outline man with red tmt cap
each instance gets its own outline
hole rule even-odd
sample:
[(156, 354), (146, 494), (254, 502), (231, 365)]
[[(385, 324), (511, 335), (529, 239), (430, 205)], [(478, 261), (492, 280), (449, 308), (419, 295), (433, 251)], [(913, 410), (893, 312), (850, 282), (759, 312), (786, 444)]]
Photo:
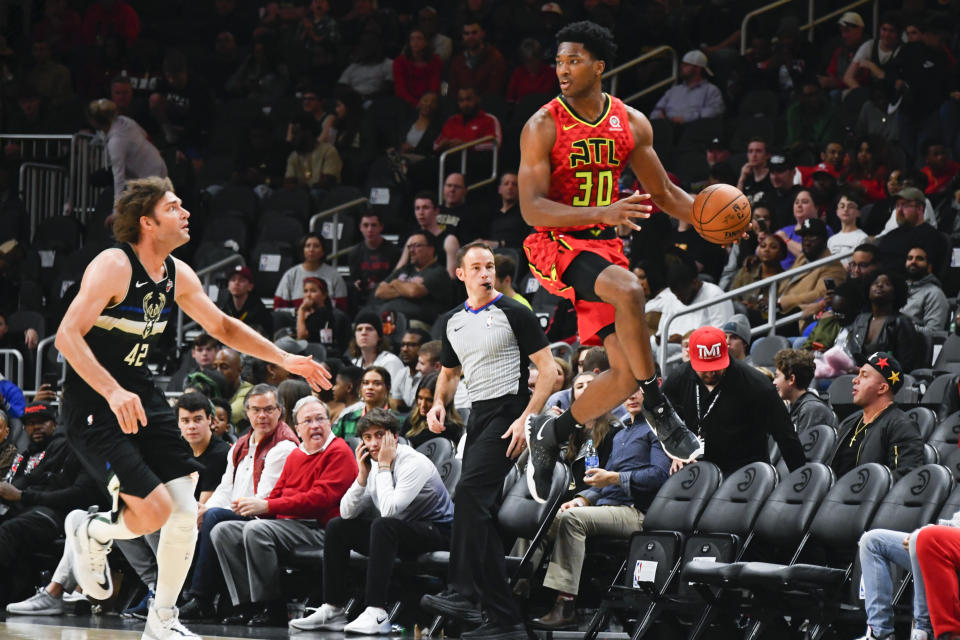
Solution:
[(690, 361), (664, 382), (663, 390), (688, 428), (704, 440), (705, 452), (701, 459), (715, 463), (726, 475), (749, 463), (760, 461), (769, 462), (768, 435), (773, 436), (781, 451), (785, 462), (791, 471), (803, 465), (806, 460), (789, 415), (773, 384), (765, 375), (751, 366), (729, 357), (725, 332), (718, 328), (707, 325), (694, 331), (689, 338)]
[(858, 360), (860, 367), (857, 377), (853, 380), (853, 402), (862, 409), (847, 417), (838, 427), (839, 445), (831, 465), (838, 478), (851, 469), (868, 462), (876, 462), (887, 466), (892, 472), (894, 479), (898, 479), (914, 468), (923, 464), (923, 442), (916, 425), (895, 403), (894, 396), (903, 385), (904, 372), (900, 364), (889, 352), (877, 352), (864, 359)]

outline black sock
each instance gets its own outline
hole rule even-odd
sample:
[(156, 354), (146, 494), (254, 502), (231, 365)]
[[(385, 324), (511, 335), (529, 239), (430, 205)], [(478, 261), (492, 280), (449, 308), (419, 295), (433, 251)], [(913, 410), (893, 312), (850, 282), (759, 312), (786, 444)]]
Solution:
[(644, 394), (644, 403), (649, 407), (655, 406), (663, 403), (663, 396), (660, 389), (659, 380), (659, 376), (655, 375), (647, 380), (638, 380), (638, 384)]
[(579, 427), (570, 410), (569, 409), (555, 419), (554, 424), (554, 432), (557, 443), (566, 441), (574, 430)]

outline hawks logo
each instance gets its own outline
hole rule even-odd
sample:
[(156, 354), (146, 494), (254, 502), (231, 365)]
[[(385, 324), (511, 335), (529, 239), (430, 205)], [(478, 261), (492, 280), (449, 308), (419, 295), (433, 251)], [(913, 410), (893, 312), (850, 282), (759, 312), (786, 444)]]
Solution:
[(153, 302), (154, 292), (149, 292), (143, 297), (142, 305), (144, 312), (144, 320), (145, 324), (142, 334), (142, 338), (147, 339), (151, 334), (154, 326), (160, 317), (166, 301), (166, 296), (162, 293), (157, 293), (157, 301)]

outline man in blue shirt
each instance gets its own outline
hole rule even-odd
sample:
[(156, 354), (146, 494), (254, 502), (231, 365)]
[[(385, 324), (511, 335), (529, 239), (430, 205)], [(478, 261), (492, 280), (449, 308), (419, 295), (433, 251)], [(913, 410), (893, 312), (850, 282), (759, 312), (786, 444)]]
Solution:
[(644, 514), (660, 487), (668, 478), (670, 463), (659, 442), (641, 415), (643, 392), (638, 390), (623, 403), (630, 416), (623, 429), (614, 436), (613, 449), (605, 470), (598, 468), (586, 470), (585, 482), (590, 488), (561, 505), (559, 514), (551, 526), (550, 535), (555, 540), (552, 554), (543, 585), (559, 592), (553, 610), (533, 621), (537, 627), (553, 630), (575, 627), (575, 604), (584, 558), (587, 537), (600, 535), (626, 538), (642, 528)]

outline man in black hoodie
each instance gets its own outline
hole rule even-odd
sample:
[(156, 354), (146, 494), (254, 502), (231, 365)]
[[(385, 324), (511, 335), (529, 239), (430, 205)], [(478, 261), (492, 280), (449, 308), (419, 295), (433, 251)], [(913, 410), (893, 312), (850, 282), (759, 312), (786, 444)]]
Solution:
[(853, 383), (853, 402), (862, 409), (847, 417), (840, 425), (838, 432), (840, 443), (831, 465), (838, 478), (857, 466), (870, 462), (875, 462), (886, 465), (892, 471), (895, 481), (905, 475), (914, 468), (923, 464), (923, 442), (916, 425), (895, 403), (894, 396), (903, 384), (903, 370), (899, 362), (888, 352), (876, 352), (862, 361), (859, 372)]
[(15, 460), (5, 480), (0, 483), (0, 512), (0, 566), (7, 568), (7, 578), (0, 582), (0, 601), (5, 602), (32, 586), (32, 572), (28, 570), (9, 570), (18, 567), (28, 568), (32, 553), (49, 549), (52, 542), (61, 535), (65, 516), (72, 510), (105, 501), (107, 497), (100, 492), (99, 486), (83, 469), (62, 433), (56, 433), (56, 413), (49, 404), (35, 403), (25, 407), (22, 421), (31, 443)]

